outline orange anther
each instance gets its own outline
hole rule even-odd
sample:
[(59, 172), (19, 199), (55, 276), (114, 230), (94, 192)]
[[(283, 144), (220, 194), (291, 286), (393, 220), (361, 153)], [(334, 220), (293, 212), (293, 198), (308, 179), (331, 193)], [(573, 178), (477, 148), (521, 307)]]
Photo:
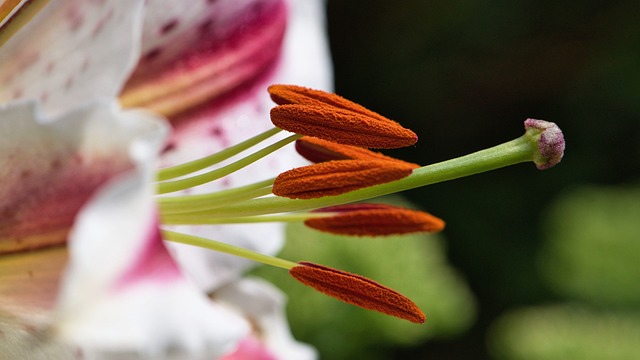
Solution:
[(333, 142), (312, 137), (306, 136), (296, 141), (295, 146), (297, 152), (308, 160), (316, 163), (334, 160), (382, 160), (402, 163), (415, 169), (421, 167), (418, 164), (410, 163), (376, 152), (361, 147), (348, 145), (338, 144)]
[(305, 221), (305, 225), (318, 230), (343, 235), (368, 236), (375, 236), (401, 234), (405, 234), (417, 232), (434, 232), (441, 231), (445, 225), (444, 221), (427, 213), (384, 204), (351, 204), (330, 207), (317, 210), (323, 212), (335, 213), (335, 215), (326, 217), (312, 218)]
[(297, 280), (325, 294), (343, 301), (366, 309), (373, 310), (417, 323), (424, 323), (426, 317), (416, 304), (400, 293), (374, 281), (358, 275), (307, 262), (300, 262), (288, 272)]
[(396, 180), (403, 178), (411, 174), (413, 168), (405, 164), (378, 160), (342, 160), (340, 161), (330, 161), (292, 169), (281, 174), (275, 179), (272, 192), (276, 195), (296, 199), (308, 199), (342, 194), (355, 190)]

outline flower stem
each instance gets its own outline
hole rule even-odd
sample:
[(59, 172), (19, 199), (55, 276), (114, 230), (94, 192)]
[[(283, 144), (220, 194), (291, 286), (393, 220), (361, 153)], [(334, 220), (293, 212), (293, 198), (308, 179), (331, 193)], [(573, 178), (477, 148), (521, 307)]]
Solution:
[(249, 250), (224, 243), (200, 237), (175, 232), (166, 230), (162, 230), (162, 234), (164, 239), (168, 241), (190, 245), (225, 253), (232, 255), (237, 256), (265, 264), (286, 269), (290, 269), (297, 265), (296, 263), (275, 257), (254, 252)]

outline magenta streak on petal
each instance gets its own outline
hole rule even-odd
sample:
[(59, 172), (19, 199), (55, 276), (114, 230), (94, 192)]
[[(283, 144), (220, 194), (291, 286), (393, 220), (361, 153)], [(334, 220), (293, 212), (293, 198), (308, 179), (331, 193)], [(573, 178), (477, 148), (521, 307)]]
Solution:
[[(130, 267), (124, 271), (118, 280), (116, 281), (114, 289), (117, 291), (130, 286), (138, 284), (142, 282), (165, 283), (181, 278), (181, 274), (176, 264), (164, 245), (161, 236), (158, 220), (151, 221), (144, 240), (133, 259)], [(131, 250), (136, 251), (136, 249)]]
[(221, 358), (221, 360), (277, 360), (277, 357), (272, 354), (264, 345), (264, 344), (254, 337), (250, 336), (243, 339), (239, 344), (235, 351)]
[[(57, 158), (45, 164), (36, 162), (41, 166), (30, 164), (16, 165), (9, 178), (4, 179), (6, 186), (11, 186), (13, 190), (10, 197), (4, 199), (4, 203), (0, 208), (0, 253), (21, 251), (65, 243), (68, 231), (78, 211), (98, 187), (106, 182), (109, 178), (129, 168), (130, 164), (115, 159), (93, 159), (88, 163), (84, 163), (82, 157), (78, 154), (64, 161)], [(25, 161), (20, 158), (15, 161)]]
[[(223, 23), (222, 29), (214, 22), (201, 25), (190, 49), (169, 62), (163, 58), (163, 48), (157, 47), (150, 49), (151, 54), (143, 54), (137, 69), (128, 82), (123, 93), (125, 98), (130, 93), (143, 88), (163, 87), (164, 83), (173, 84), (176, 79), (189, 79), (193, 74), (208, 74), (203, 78), (199, 75), (187, 87), (188, 95), (206, 93), (205, 105), (209, 105), (214, 100), (218, 106), (221, 98), (247, 91), (257, 82), (264, 80), (264, 75), (272, 71), (279, 58), (287, 20), (286, 7), (282, 0), (258, 2), (250, 11), (246, 11), (241, 17)], [(162, 94), (153, 100), (164, 99)], [(172, 93), (164, 96), (172, 97), (177, 95)], [(170, 119), (178, 122), (182, 117)]]

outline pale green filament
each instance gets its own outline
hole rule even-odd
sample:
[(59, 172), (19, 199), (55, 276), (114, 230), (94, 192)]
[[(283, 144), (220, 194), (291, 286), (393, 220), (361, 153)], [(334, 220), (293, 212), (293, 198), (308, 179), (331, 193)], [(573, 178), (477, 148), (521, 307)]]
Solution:
[(316, 212), (310, 213), (307, 212), (303, 213), (290, 213), (274, 215), (247, 216), (239, 217), (216, 217), (196, 216), (186, 215), (181, 217), (180, 215), (163, 216), (162, 223), (168, 225), (201, 225), (224, 224), (254, 223), (277, 222), (283, 223), (286, 222), (299, 222), (314, 218), (318, 218), (335, 216), (336, 212)]
[(160, 169), (157, 174), (157, 180), (162, 181), (186, 175), (216, 164), (238, 154), (239, 153), (273, 136), (282, 130), (278, 128), (273, 128), (235, 145), (218, 152), (209, 156), (189, 162), (166, 168)]
[(251, 199), (266, 195), (271, 194), (274, 178), (247, 185), (206, 194), (163, 197), (157, 199), (160, 210), (163, 214), (169, 214), (190, 212), (212, 208), (218, 206), (224, 206), (234, 202)]
[(241, 169), (262, 158), (274, 152), (288, 144), (302, 137), (302, 135), (294, 134), (245, 157), (237, 161), (223, 167), (202, 174), (179, 180), (162, 182), (158, 184), (158, 193), (163, 194), (183, 190), (207, 183), (221, 178)]
[(163, 239), (174, 242), (195, 246), (229, 254), (244, 258), (265, 264), (286, 269), (290, 269), (298, 265), (293, 262), (275, 257), (254, 252), (246, 249), (220, 242), (200, 237), (164, 230), (162, 230)]

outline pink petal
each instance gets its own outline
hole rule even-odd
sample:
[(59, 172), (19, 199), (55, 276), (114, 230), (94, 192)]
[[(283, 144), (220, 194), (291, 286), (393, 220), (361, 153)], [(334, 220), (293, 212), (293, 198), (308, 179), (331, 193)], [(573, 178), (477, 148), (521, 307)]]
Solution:
[[(164, 8), (161, 16), (157, 16), (157, 5), (172, 8), (162, 1), (153, 1), (146, 5), (148, 12), (143, 41), (145, 48), (137, 68), (121, 96), (124, 106), (142, 106), (166, 115), (173, 115), (185, 111), (249, 84), (268, 74), (279, 57), (286, 21), (285, 7), (282, 0), (254, 0), (230, 2), (198, 2), (180, 14), (170, 13), (172, 17), (168, 19)], [(165, 18), (158, 23), (157, 17)]]
[(259, 340), (254, 337), (247, 337), (241, 341), (235, 351), (222, 357), (221, 360), (278, 360)]

